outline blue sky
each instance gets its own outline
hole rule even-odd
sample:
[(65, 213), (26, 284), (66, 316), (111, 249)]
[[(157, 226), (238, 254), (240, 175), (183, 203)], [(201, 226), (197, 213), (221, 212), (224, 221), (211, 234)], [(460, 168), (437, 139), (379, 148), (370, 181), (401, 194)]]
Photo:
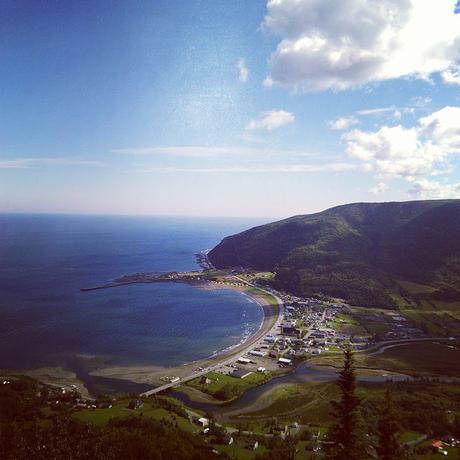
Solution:
[(0, 212), (58, 212), (129, 214), (212, 215), (280, 217), (311, 212), (347, 202), (460, 197), (460, 17), (455, 0), (428, 2), (421, 0), (343, 0), (339, 6), (331, 0), (184, 0), (119, 2), (109, 1), (3, 1), (0, 19), (0, 56), (3, 71), (0, 75)]

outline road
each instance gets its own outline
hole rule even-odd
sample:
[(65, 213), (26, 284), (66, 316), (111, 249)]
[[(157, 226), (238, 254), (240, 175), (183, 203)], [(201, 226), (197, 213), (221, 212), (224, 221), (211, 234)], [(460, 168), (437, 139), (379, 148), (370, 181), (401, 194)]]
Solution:
[(276, 301), (278, 305), (278, 317), (268, 331), (264, 331), (262, 328), (247, 341), (247, 347), (239, 350), (229, 356), (228, 355), (221, 361), (211, 366), (202, 369), (202, 370), (193, 372), (188, 376), (181, 378), (179, 381), (170, 383), (154, 388), (143, 393), (139, 396), (150, 396), (175, 387), (194, 379), (202, 376), (212, 371), (215, 371), (222, 367), (234, 362), (237, 356), (246, 354), (255, 347), (256, 343), (266, 335), (272, 334), (276, 331), (282, 320), (283, 316), (283, 301), (276, 295), (269, 291), (256, 286), (243, 280), (238, 278), (239, 281), (243, 282), (248, 286), (256, 288), (261, 291), (272, 296)]

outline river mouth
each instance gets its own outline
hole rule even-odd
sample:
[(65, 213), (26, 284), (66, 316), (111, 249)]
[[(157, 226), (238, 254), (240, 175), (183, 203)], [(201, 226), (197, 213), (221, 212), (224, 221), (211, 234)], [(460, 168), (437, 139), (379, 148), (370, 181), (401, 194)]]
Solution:
[[(274, 378), (265, 384), (250, 389), (239, 398), (235, 400), (225, 403), (200, 402), (192, 400), (189, 395), (179, 390), (170, 391), (167, 394), (179, 400), (191, 408), (207, 412), (211, 412), (215, 411), (223, 415), (227, 413), (243, 410), (252, 405), (262, 396), (270, 392), (277, 387), (290, 384), (298, 384), (316, 382), (328, 382), (335, 381), (338, 376), (338, 370), (332, 367), (321, 366), (316, 367), (308, 362), (304, 362), (291, 372)], [(392, 373), (391, 374), (373, 375), (357, 375), (357, 380), (361, 382), (367, 382), (382, 383), (388, 381), (401, 381), (414, 380), (410, 375)]]
[(137, 383), (127, 380), (92, 375), (83, 370), (79, 370), (75, 373), (77, 378), (82, 381), (88, 392), (93, 397), (97, 397), (101, 395), (109, 395), (132, 394), (138, 394), (149, 390), (153, 387), (148, 384)]

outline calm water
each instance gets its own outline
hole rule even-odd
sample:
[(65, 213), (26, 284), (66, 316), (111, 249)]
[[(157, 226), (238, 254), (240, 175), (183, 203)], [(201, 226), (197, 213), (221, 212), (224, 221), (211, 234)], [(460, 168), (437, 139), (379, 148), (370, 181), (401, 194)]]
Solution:
[[(187, 394), (173, 389), (169, 394), (182, 401), (190, 407), (201, 410), (205, 412), (211, 412), (218, 409), (220, 415), (237, 410), (243, 410), (255, 402), (261, 396), (274, 388), (287, 384), (299, 384), (311, 382), (319, 382), (336, 381), (338, 374), (335, 369), (328, 367), (314, 367), (307, 361), (300, 365), (290, 373), (274, 378), (266, 384), (252, 388), (246, 392), (238, 399), (229, 403), (217, 405), (212, 403), (198, 402), (191, 400)], [(389, 381), (401, 381), (412, 380), (412, 377), (402, 374), (392, 374), (391, 376), (379, 375), (358, 375), (357, 380), (363, 382), (372, 382), (377, 383)]]
[(131, 217), (15, 215), (0, 215), (0, 368), (20, 369), (62, 365), (70, 369), (77, 369), (89, 361), (93, 367), (120, 364), (143, 364), (174, 365), (205, 357), (235, 344), (258, 328), (262, 319), (262, 311), (247, 297), (229, 290), (204, 290), (181, 284), (134, 285), (81, 293), (80, 288), (103, 283), (124, 274), (141, 271), (149, 272), (196, 269), (194, 252), (214, 246), (222, 237), (260, 223), (252, 220)]

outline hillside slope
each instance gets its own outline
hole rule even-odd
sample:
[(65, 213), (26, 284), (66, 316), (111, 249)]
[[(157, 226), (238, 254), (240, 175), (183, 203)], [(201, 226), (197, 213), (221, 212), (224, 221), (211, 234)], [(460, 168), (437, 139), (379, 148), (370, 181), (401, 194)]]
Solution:
[(396, 297), (408, 295), (397, 282), (401, 280), (432, 286), (431, 296), (449, 300), (460, 299), (460, 200), (421, 201), (381, 203), (360, 203), (338, 206), (316, 214), (298, 216), (250, 229), (239, 234), (227, 237), (209, 253), (210, 260), (218, 268), (241, 266), (258, 270), (276, 271), (275, 286), (302, 295), (325, 294), (345, 298), (358, 305), (379, 306), (394, 306)]

